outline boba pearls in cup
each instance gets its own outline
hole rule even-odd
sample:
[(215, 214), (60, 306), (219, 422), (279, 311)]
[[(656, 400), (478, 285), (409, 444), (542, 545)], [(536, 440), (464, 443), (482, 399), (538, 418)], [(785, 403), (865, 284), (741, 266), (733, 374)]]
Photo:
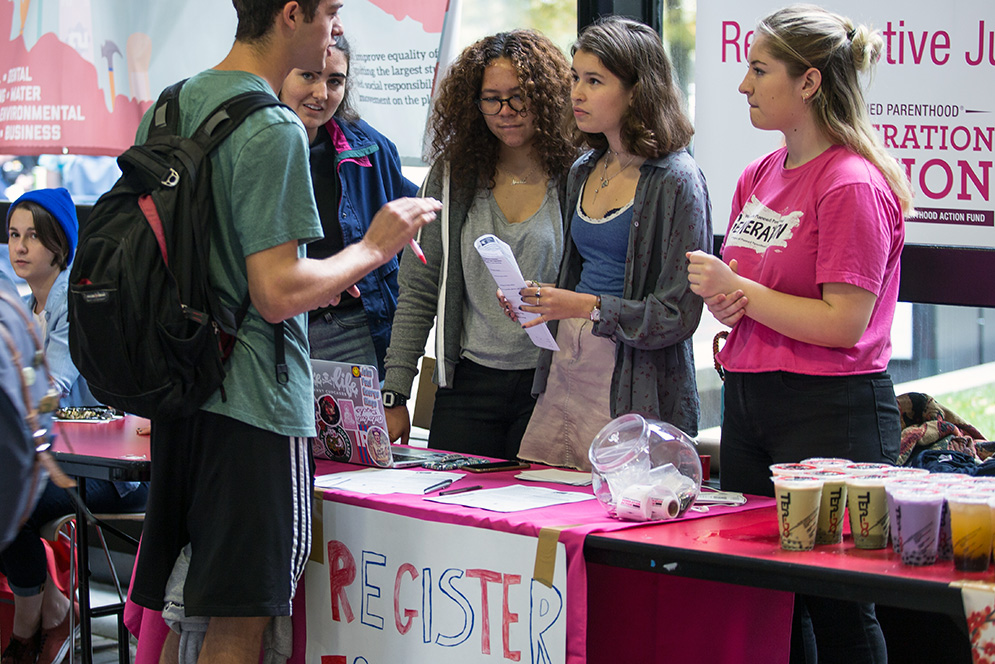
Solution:
[(823, 481), (823, 486), (816, 537), (816, 545), (835, 544), (842, 542), (844, 520), (847, 496), (846, 481), (848, 476), (845, 472), (827, 467), (819, 469), (801, 477), (817, 478)]
[(894, 477), (889, 472), (885, 490), (888, 502), (890, 532), (894, 553), (901, 554), (901, 538), (899, 534), (899, 527), (900, 515), (897, 510), (897, 504), (894, 498), (894, 493), (900, 489), (904, 489), (936, 492), (940, 494), (941, 502), (941, 515), (944, 495), (941, 489), (922, 479), (911, 477), (898, 476)]
[(885, 487), (887, 478), (884, 474), (851, 476), (846, 480), (847, 490), (847, 504), (849, 511), (849, 520), (855, 546), (861, 549), (881, 549), (887, 546), (889, 534), (889, 513)]
[(903, 564), (917, 566), (934, 564), (937, 558), (940, 523), (944, 498), (943, 493), (939, 491), (900, 485), (892, 490), (890, 496), (895, 505), (896, 522), (893, 526), (892, 538), (900, 542), (900, 551)]
[(823, 483), (821, 479), (798, 477), (786, 475), (776, 475), (772, 478), (775, 487), (777, 518), (781, 549), (791, 551), (811, 550), (815, 544)]
[(988, 505), (989, 496), (985, 493), (971, 490), (950, 490), (946, 496), (950, 514), (954, 566), (957, 571), (982, 572), (987, 570), (991, 555), (992, 539), (992, 524), (991, 511)]
[[(938, 547), (938, 560), (953, 560), (952, 534), (951, 530), (949, 504), (944, 500), (941, 517), (941, 522)], [(959, 488), (969, 488), (966, 482), (970, 480), (971, 476), (959, 473), (931, 473), (923, 478), (930, 486), (941, 489), (945, 492)]]

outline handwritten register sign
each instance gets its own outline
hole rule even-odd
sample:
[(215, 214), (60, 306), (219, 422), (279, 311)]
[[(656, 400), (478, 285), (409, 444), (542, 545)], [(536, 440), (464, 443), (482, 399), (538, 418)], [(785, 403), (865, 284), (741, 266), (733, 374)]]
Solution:
[(433, 522), (327, 501), (323, 503), (324, 563), (309, 562), (306, 571), (307, 638), (306, 661), (324, 664), (433, 664), (487, 662), (564, 663), (566, 654), (566, 558), (564, 546), (558, 543), (553, 588), (532, 580), (537, 538), (486, 529)]

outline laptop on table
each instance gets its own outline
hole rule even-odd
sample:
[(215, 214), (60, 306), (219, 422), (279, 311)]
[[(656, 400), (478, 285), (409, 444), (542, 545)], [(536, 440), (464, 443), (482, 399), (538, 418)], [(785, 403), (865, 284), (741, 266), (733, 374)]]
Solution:
[(441, 458), (445, 454), (424, 449), (390, 445), (377, 368), (370, 365), (311, 359), (312, 366), (317, 436), (311, 440), (314, 457), (381, 468), (397, 468), (418, 466), (426, 462)]

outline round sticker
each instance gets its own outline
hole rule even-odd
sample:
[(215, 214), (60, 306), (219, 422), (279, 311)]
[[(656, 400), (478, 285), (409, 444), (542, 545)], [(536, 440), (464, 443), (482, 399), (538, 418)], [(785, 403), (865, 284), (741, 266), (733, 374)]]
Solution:
[(329, 395), (323, 395), (318, 401), (318, 410), (320, 419), (332, 426), (338, 425), (341, 418), (341, 414), (338, 406), (335, 400)]
[(341, 461), (348, 461), (352, 453), (352, 445), (349, 436), (345, 429), (340, 426), (330, 427), (324, 431), (321, 438), (327, 454), (330, 459)]
[(374, 463), (379, 466), (388, 467), (391, 462), (390, 444), (388, 434), (380, 427), (373, 426), (367, 432), (367, 448)]

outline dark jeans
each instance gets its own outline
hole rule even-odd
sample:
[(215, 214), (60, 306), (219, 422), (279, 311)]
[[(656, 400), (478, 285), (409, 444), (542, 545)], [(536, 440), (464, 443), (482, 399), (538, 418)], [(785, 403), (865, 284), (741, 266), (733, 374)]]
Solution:
[(370, 331), (365, 311), (361, 305), (340, 311), (333, 309), (309, 321), (308, 334), (311, 358), (316, 359), (365, 364), (378, 366), (376, 351)]
[(899, 453), (901, 433), (899, 412), (892, 382), (887, 373), (847, 376), (810, 376), (781, 372), (749, 374), (727, 372), (723, 392), (723, 418), (720, 453), (722, 489), (768, 496), (774, 495), (769, 466), (774, 463), (796, 462), (809, 457), (844, 457), (856, 462), (874, 462), (895, 463)]
[(488, 368), (463, 358), (456, 366), (452, 389), (437, 389), (429, 438), (429, 447), (456, 452), (475, 454), (502, 459), (516, 459), (521, 441), (535, 405), (535, 399), (530, 395), (535, 369), (519, 370), (501, 370)]
[[(6, 576), (13, 593), (22, 596), (32, 596), (38, 594), (46, 579), (47, 573), (45, 549), (41, 541), (40, 530), (47, 523), (64, 515), (75, 513), (76, 503), (69, 493), (49, 482), (33, 512), (9, 546), (0, 555), (0, 571)], [(148, 493), (148, 483), (142, 483), (134, 490), (122, 497), (114, 483), (105, 480), (86, 480), (85, 503), (93, 513), (118, 513), (139, 512), (144, 509)]]
[[(720, 481), (723, 489), (773, 497), (770, 464), (796, 461), (815, 456), (848, 458), (854, 461), (894, 463), (899, 453), (901, 426), (892, 381), (887, 373), (847, 376), (810, 376), (781, 372), (750, 374), (727, 372), (724, 386)], [(792, 635), (791, 663), (880, 663), (888, 661), (885, 641), (872, 604), (798, 595), (796, 599)]]
[(796, 595), (792, 627), (790, 663), (795, 664), (852, 664), (861, 662), (883, 664), (887, 662), (887, 649), (884, 637), (876, 616), (874, 604), (853, 602), (813, 596)]

